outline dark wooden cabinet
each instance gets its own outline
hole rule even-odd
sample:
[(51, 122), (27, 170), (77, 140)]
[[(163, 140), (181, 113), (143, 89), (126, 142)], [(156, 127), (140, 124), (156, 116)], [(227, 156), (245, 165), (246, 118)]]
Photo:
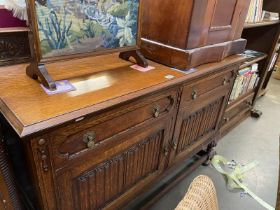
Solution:
[(141, 47), (142, 51), (147, 58), (151, 59), (163, 64), (181, 69), (188, 69), (206, 63), (220, 61), (230, 55), (241, 53), (245, 50), (246, 39), (241, 39), (241, 35), (249, 6), (251, 0), (212, 0), (208, 1), (204, 0), (182, 0), (178, 1), (172, 0), (167, 1), (163, 0), (154, 0), (156, 1), (142, 0), (141, 21)]
[[(202, 0), (196, 0), (192, 2), (194, 3), (190, 26), (190, 30), (187, 36), (187, 49), (197, 48), (209, 45), (217, 44), (240, 39), (243, 28), (244, 23), (247, 15), (248, 7), (249, 0), (212, 0), (208, 1)], [(204, 18), (200, 17), (204, 16)]]

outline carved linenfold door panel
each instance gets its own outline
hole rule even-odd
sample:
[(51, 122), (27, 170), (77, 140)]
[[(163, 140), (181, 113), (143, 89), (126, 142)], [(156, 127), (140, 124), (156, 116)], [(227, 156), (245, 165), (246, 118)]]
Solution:
[(59, 173), (56, 179), (58, 184), (57, 191), (59, 199), (58, 202), (62, 209), (90, 210), (97, 209), (117, 209), (123, 203), (128, 202), (129, 197), (133, 192), (135, 197), (135, 190), (140, 192), (142, 188), (157, 177), (163, 170), (166, 165), (166, 158), (167, 154), (165, 148), (168, 144), (170, 136), (169, 130), (171, 125), (169, 120), (161, 118), (162, 122), (157, 121), (156, 126), (147, 125), (142, 129), (123, 136), (119, 137), (120, 141), (118, 145), (107, 150), (105, 156), (102, 149), (92, 154), (92, 158), (84, 160), (83, 164), (69, 167), (69, 169), (65, 169), (63, 173)]
[(182, 152), (187, 148), (189, 147), (202, 137), (210, 132), (215, 130), (216, 125), (220, 110), (223, 100), (223, 98), (220, 98), (207, 106), (187, 117), (183, 119), (181, 126), (177, 149), (176, 153), (178, 153)]
[(75, 209), (89, 209), (88, 206), (94, 209), (98, 209), (119, 196), (134, 185), (149, 175), (155, 173), (159, 168), (159, 156), (163, 132), (161, 131), (156, 134), (142, 141), (120, 154), (81, 175), (76, 179), (77, 193), (75, 193), (76, 205)]
[(0, 66), (7, 65), (12, 65), (12, 64), (28, 62), (30, 59), (30, 51), (29, 46), (28, 35), (27, 31), (25, 32), (1, 32), (0, 35)]

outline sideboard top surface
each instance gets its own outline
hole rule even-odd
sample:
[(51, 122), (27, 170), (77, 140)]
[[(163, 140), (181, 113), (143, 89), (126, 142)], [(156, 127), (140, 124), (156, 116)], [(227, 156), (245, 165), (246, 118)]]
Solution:
[(197, 68), (197, 71), (191, 74), (187, 74), (180, 72), (150, 61), (150, 65), (155, 67), (155, 69), (147, 72), (140, 72), (131, 68), (132, 63), (118, 58), (118, 54), (113, 54), (67, 61), (63, 61), (46, 65), (48, 70), (55, 80), (59, 80), (68, 79), (78, 90), (65, 93), (48, 96), (38, 84), (38, 82), (33, 80), (26, 76), (25, 72), (26, 64), (15, 65), (0, 68), (0, 110), (5, 117), (17, 132), (20, 138), (66, 122), (80, 118), (88, 114), (105, 109), (109, 107), (141, 96), (194, 78), (223, 67), (239, 62), (245, 58), (242, 56), (232, 56), (218, 63), (207, 64)]

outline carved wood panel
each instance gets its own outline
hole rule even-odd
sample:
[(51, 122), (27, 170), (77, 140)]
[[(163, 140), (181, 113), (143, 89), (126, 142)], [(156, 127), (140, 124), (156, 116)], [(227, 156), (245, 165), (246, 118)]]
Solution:
[(207, 106), (189, 116), (185, 119), (183, 120), (179, 137), (178, 144), (177, 153), (179, 153), (183, 151), (188, 147), (198, 140), (203, 136), (211, 131), (215, 130), (216, 125), (220, 110), (223, 102), (223, 98), (219, 98), (219, 99), (215, 101)]
[(3, 65), (13, 64), (28, 61), (30, 58), (30, 51), (28, 39), (28, 33), (26, 32), (12, 32), (10, 33), (0, 33), (0, 66)]
[(96, 167), (87, 171), (80, 176), (74, 179), (77, 191), (74, 196), (75, 200), (75, 209), (98, 209), (119, 196), (138, 182), (159, 169), (159, 158), (161, 145), (163, 137), (163, 131), (161, 131), (149, 137), (125, 151), (107, 161), (100, 164)]

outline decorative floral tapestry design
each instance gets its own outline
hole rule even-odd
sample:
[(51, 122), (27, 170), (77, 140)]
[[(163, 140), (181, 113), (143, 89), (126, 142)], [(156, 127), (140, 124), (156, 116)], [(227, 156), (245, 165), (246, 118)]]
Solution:
[(139, 0), (36, 0), (36, 9), (40, 43), (43, 58), (50, 57), (103, 50), (108, 49), (114, 49), (127, 46), (132, 46), (136, 45)]

